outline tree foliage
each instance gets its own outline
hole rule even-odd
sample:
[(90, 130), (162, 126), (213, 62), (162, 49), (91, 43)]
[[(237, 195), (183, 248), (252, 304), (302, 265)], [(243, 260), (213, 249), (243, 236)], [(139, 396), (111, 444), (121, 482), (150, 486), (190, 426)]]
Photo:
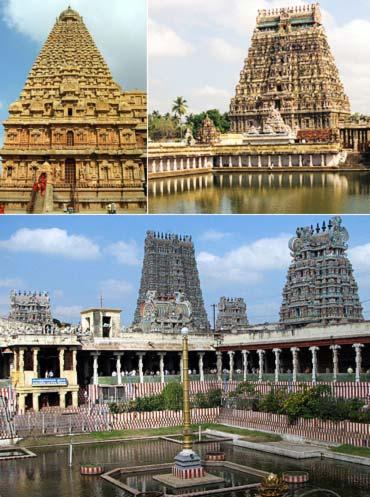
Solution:
[(219, 110), (215, 109), (213, 109), (197, 114), (191, 114), (188, 116), (186, 121), (188, 125), (190, 125), (194, 136), (197, 136), (203, 121), (207, 115), (213, 122), (215, 126), (221, 133), (227, 133), (230, 129), (230, 122), (228, 113), (221, 114)]

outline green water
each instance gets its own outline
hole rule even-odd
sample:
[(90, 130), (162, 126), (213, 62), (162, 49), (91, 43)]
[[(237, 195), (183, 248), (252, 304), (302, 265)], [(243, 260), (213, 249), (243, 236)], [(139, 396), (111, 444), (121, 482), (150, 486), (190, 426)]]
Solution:
[[(31, 449), (37, 454), (36, 458), (0, 462), (0, 496), (6, 497), (126, 497), (124, 492), (98, 477), (79, 475), (79, 463), (103, 463), (106, 470), (126, 466), (131, 467), (153, 463), (171, 462), (180, 448), (177, 444), (161, 440), (147, 440), (109, 444), (83, 445), (74, 447), (72, 468), (68, 467), (68, 451), (66, 447)], [(207, 450), (225, 450), (228, 459), (237, 463), (254, 467), (270, 472), (303, 469), (308, 470), (311, 476), (312, 486), (333, 490), (342, 497), (370, 497), (370, 468), (363, 466), (325, 460), (315, 459), (301, 462), (286, 458), (235, 447), (228, 443), (215, 442), (208, 445), (198, 445), (196, 450), (202, 453)], [(316, 496), (323, 497), (323, 493)]]
[(150, 181), (149, 200), (149, 212), (154, 213), (220, 213), (229, 214), (234, 213), (265, 214), (272, 213), (276, 214), (333, 213), (337, 214), (364, 213), (370, 213), (370, 172), (365, 172), (291, 173), (224, 173), (213, 176), (209, 174), (201, 176), (194, 176)]

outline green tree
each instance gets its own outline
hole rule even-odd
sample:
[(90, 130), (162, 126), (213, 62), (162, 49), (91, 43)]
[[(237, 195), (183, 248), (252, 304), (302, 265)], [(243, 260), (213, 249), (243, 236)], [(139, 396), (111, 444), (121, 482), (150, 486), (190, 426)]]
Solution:
[(155, 111), (149, 115), (148, 123), (148, 127), (149, 135), (150, 139), (154, 141), (171, 140), (180, 138), (181, 132), (177, 119), (170, 115), (171, 114), (166, 114), (163, 116), (158, 113), (158, 111)]
[(207, 115), (213, 122), (215, 126), (221, 133), (227, 133), (230, 129), (230, 122), (228, 113), (221, 114), (218, 109), (213, 109), (197, 114), (190, 114), (187, 118), (187, 124), (191, 126), (192, 130), (194, 136), (197, 136), (200, 128), (203, 121)]
[(163, 408), (167, 410), (181, 410), (183, 405), (183, 390), (182, 385), (178, 382), (173, 381), (168, 383), (167, 383), (162, 392), (163, 404)]
[(187, 100), (180, 96), (173, 101), (172, 110), (172, 112), (177, 120), (178, 124), (180, 128), (180, 135), (182, 139), (183, 130), (183, 127), (181, 121), (183, 117), (187, 114), (188, 111)]

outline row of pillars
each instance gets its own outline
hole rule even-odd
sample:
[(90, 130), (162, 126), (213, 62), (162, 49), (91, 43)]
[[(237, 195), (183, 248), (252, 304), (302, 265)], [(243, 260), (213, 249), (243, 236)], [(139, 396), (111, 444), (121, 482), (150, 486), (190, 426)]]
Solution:
[[(219, 168), (228, 167), (247, 167), (252, 168), (252, 156), (248, 155), (247, 158), (247, 166), (243, 166), (242, 156), (237, 156), (237, 165), (234, 164), (233, 156), (229, 156), (224, 163), (224, 157), (222, 156), (219, 157)], [(267, 155), (267, 167), (270, 168), (276, 167), (283, 168), (282, 157), (281, 155), (277, 155), (277, 166), (273, 161), (275, 156)], [(294, 164), (295, 167), (304, 167), (303, 162), (303, 154), (298, 154), (298, 164)], [(320, 154), (321, 167), (326, 167), (327, 163), (325, 154)], [(262, 169), (262, 155), (257, 155), (257, 167)], [(297, 157), (297, 156), (288, 155), (288, 167), (293, 167), (293, 157)], [(309, 167), (314, 167), (313, 159), (313, 155), (311, 153), (309, 156)]]
[(158, 165), (156, 160), (152, 160), (149, 167), (149, 172), (154, 173), (158, 173), (176, 171), (180, 171), (194, 169), (203, 169), (207, 168), (212, 167), (212, 163), (209, 157), (203, 156), (194, 157), (191, 158), (187, 156), (186, 160), (181, 157), (179, 161), (175, 156), (172, 161), (171, 158), (167, 158), (165, 164), (163, 158), (160, 159)]
[[(362, 358), (362, 349), (365, 344), (357, 343), (352, 345), (355, 351), (355, 377), (356, 383), (360, 381)], [(338, 369), (340, 345), (331, 345), (333, 368), (333, 381), (337, 381), (339, 371)], [(317, 382), (318, 367), (317, 354), (319, 347), (313, 346), (309, 348), (312, 358), (312, 382)], [(290, 348), (292, 356), (292, 381), (296, 383), (298, 372), (298, 356), (300, 349), (297, 347)], [(259, 365), (258, 369), (259, 381), (263, 380), (264, 363), (266, 350), (258, 349), (257, 352)], [(280, 366), (280, 355), (283, 349), (275, 348), (271, 351), (275, 354), (275, 368), (274, 373), (276, 382), (279, 382)], [(122, 385), (122, 378), (121, 359), (124, 354), (123, 352), (114, 353), (116, 360), (117, 383)], [(138, 374), (140, 383), (144, 383), (144, 378), (143, 359), (146, 352), (138, 352)], [(99, 352), (92, 353), (93, 361), (93, 384), (98, 384), (98, 362)], [(243, 366), (243, 380), (246, 381), (248, 377), (248, 356), (250, 351), (246, 350), (242, 350)], [(216, 351), (217, 380), (222, 381), (222, 351)], [(234, 357), (235, 351), (228, 351), (229, 361), (229, 368), (228, 370), (229, 380), (233, 380), (234, 374)], [(164, 364), (165, 352), (159, 352), (159, 363), (160, 381), (164, 383), (165, 379)], [(204, 371), (203, 362), (204, 352), (198, 352), (198, 364), (200, 381), (204, 382)], [(179, 352), (181, 380), (183, 376), (183, 368), (182, 353)]]
[[(14, 370), (23, 373), (24, 371), (24, 360), (25, 348), (21, 346), (18, 350), (14, 349), (13, 353), (13, 357), (12, 370)], [(38, 378), (39, 374), (39, 369), (38, 356), (40, 349), (39, 347), (32, 348), (33, 358), (33, 373), (35, 378)], [(64, 360), (65, 348), (63, 347), (58, 348), (59, 354), (59, 364), (60, 376), (62, 376), (64, 372)], [(73, 348), (72, 353), (72, 370), (76, 372), (77, 364), (77, 350)]]
[[(122, 384), (122, 371), (121, 360), (125, 352), (118, 352), (113, 354), (116, 358), (116, 362), (117, 384), (120, 385)], [(144, 352), (137, 352), (136, 354), (138, 358), (138, 374), (140, 383), (144, 383), (144, 368), (143, 359), (146, 353)], [(100, 354), (99, 352), (92, 352), (93, 362), (93, 384), (98, 385), (98, 358)], [(159, 365), (160, 381), (164, 384), (165, 378), (164, 359), (167, 353), (163, 352), (158, 352), (159, 360)], [(204, 381), (204, 371), (203, 362), (204, 352), (198, 352), (198, 364), (200, 379), (200, 381)], [(182, 352), (179, 352), (180, 367), (180, 371), (181, 381), (183, 377), (183, 363)]]
[[(360, 382), (362, 359), (362, 349), (365, 344), (357, 343), (352, 346), (355, 351), (355, 362), (356, 366), (355, 373), (355, 381)], [(333, 369), (333, 381), (337, 381), (339, 372), (338, 368), (340, 345), (331, 345), (330, 350), (332, 351)], [(290, 350), (292, 354), (292, 381), (297, 382), (298, 366), (298, 354), (300, 350), (298, 347), (292, 347)], [(317, 382), (317, 364), (317, 352), (319, 351), (319, 347), (314, 346), (309, 347), (312, 357), (312, 382)], [(280, 355), (283, 349), (275, 348), (273, 350), (275, 357), (275, 369), (274, 373), (275, 377), (275, 382), (279, 382), (280, 364)], [(259, 366), (258, 371), (259, 377), (259, 381), (262, 381), (264, 368), (264, 356), (266, 351), (262, 349), (258, 349), (257, 352), (259, 360)], [(248, 357), (249, 351), (246, 350), (242, 350), (243, 362), (243, 378), (246, 382), (248, 373)], [(218, 379), (221, 380), (222, 370), (222, 353), (218, 351), (217, 354), (217, 363)], [(229, 351), (229, 375), (230, 381), (233, 377), (234, 351)]]

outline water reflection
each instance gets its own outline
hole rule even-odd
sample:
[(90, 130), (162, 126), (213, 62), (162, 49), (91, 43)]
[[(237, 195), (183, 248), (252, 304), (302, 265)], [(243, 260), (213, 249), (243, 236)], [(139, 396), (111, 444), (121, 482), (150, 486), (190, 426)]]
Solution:
[(150, 180), (149, 196), (149, 208), (152, 213), (311, 213), (370, 213), (370, 172), (286, 173), (258, 173), (242, 174), (225, 172), (214, 176), (210, 174), (177, 178)]
[[(66, 447), (42, 449), (31, 449), (39, 456), (35, 458), (0, 462), (0, 495), (4, 497), (89, 497), (121, 497), (125, 495), (122, 491), (100, 478), (86, 476), (82, 478), (79, 473), (79, 463), (100, 463), (108, 470), (124, 466), (133, 467), (152, 463), (171, 462), (179, 449), (178, 445), (164, 440), (148, 440), (142, 441), (77, 446), (74, 448), (73, 467), (68, 467), (68, 451)], [(315, 459), (302, 462), (236, 447), (227, 442), (222, 442), (219, 447), (225, 451), (228, 459), (239, 464), (251, 466), (270, 472), (296, 471), (304, 469), (310, 472), (310, 486), (330, 489), (343, 497), (370, 497), (370, 467), (348, 464), (337, 461)], [(209, 449), (208, 444), (196, 445), (202, 455)], [(322, 497), (319, 493), (316, 497)]]

